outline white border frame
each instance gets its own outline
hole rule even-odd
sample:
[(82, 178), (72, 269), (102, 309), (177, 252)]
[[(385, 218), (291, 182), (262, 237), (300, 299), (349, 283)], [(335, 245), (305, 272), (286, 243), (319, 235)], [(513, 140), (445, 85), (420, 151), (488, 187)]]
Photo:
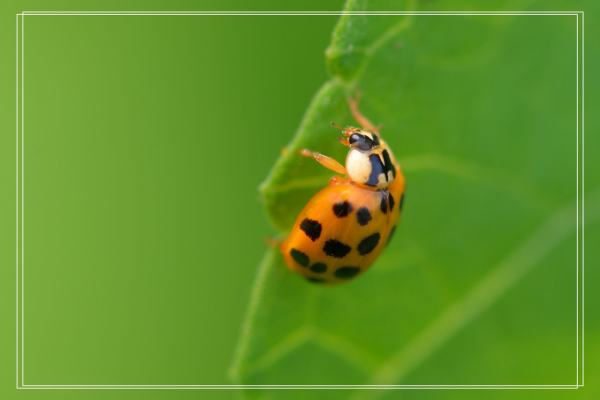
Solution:
[[(258, 12), (250, 11), (23, 11), (16, 14), (16, 389), (89, 389), (93, 390), (112, 389), (122, 390), (151, 389), (169, 390), (176, 389), (184, 390), (197, 389), (577, 389), (584, 386), (584, 239), (585, 229), (584, 222), (584, 104), (584, 11), (433, 11), (429, 12), (409, 11), (405, 12), (395, 11), (352, 12), (334, 11), (262, 11)], [(406, 384), (392, 385), (248, 385), (241, 384), (221, 385), (177, 385), (127, 384), (121, 385), (99, 384), (80, 385), (72, 384), (25, 384), (24, 353), (25, 310), (24, 239), (24, 178), (25, 174), (24, 131), (24, 88), (25, 16), (64, 16), (251, 16), (255, 15), (268, 16), (328, 16), (359, 15), (400, 16), (404, 15), (425, 16), (504, 16), (536, 16), (576, 16), (576, 54), (577, 58), (576, 83), (576, 136), (577, 160), (576, 169), (577, 177), (576, 190), (576, 279), (577, 283), (576, 294), (576, 383), (551, 385), (543, 384), (519, 385), (410, 385)]]

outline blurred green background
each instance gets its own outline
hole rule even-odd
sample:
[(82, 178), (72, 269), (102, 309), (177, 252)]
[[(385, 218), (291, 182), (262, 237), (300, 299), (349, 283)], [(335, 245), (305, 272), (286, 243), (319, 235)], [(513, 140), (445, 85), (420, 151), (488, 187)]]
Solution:
[[(274, 233), (263, 210), (257, 188), (294, 134), (310, 101), (328, 77), (323, 58), (338, 16), (249, 17), (233, 16), (27, 16), (25, 24), (25, 280), (25, 384), (227, 384), (229, 368), (235, 352), (256, 271), (266, 249), (265, 240)], [(518, 142), (501, 142), (502, 127), (530, 123), (529, 115), (515, 107), (511, 114), (493, 113), (496, 98), (463, 97), (465, 114), (444, 114), (444, 103), (435, 103), (475, 76), (499, 93), (521, 99), (518, 81), (513, 88), (502, 86), (511, 78), (470, 71), (494, 59), (487, 46), (468, 48), (468, 37), (452, 39), (453, 25), (441, 20), (437, 31), (420, 30), (418, 22), (412, 34), (421, 48), (428, 46), (428, 35), (445, 35), (448, 40), (422, 53), (438, 55), (440, 59), (419, 59), (423, 78), (443, 94), (422, 91), (423, 80), (393, 89), (365, 79), (363, 90), (377, 95), (366, 108), (392, 131), (406, 125), (439, 127), (444, 120), (455, 129), (489, 132), (501, 145), (489, 146), (490, 136), (436, 137), (444, 132), (427, 131), (435, 148), (471, 154), (482, 148), (481, 160), (502, 171), (498, 148), (533, 168), (529, 173), (553, 195), (544, 206), (551, 210), (568, 203), (574, 192), (575, 162), (560, 152), (574, 141), (544, 134), (556, 127), (561, 133), (574, 123), (574, 76), (553, 76), (551, 71), (571, 71), (560, 59), (534, 72), (514, 66), (523, 57), (553, 59), (548, 50), (574, 52), (575, 24), (542, 22), (532, 27), (523, 47), (501, 58), (509, 71), (522, 72), (521, 80), (537, 75), (542, 84), (539, 96), (523, 95), (539, 113), (557, 116), (553, 124), (543, 118), (534, 135), (520, 137)], [(238, 392), (15, 392), (14, 257), (15, 250), (14, 15), (19, 10), (118, 10), (249, 9), (247, 2), (75, 2), (21, 1), (3, 5), (2, 123), (2, 258), (3, 364), (2, 397), (135, 397), (238, 397)], [(561, 268), (564, 255), (576, 256), (571, 235), (557, 251), (543, 284), (532, 275), (502, 308), (485, 316), (482, 333), (512, 336), (512, 340), (493, 342), (485, 371), (468, 371), (474, 383), (486, 383), (497, 366), (499, 376), (510, 376), (500, 361), (507, 352), (526, 352), (532, 342), (519, 339), (521, 332), (496, 332), (497, 327), (527, 325), (534, 333), (542, 362), (557, 365), (552, 376), (531, 371), (532, 383), (574, 383), (574, 348), (553, 339), (575, 340), (563, 322), (574, 328), (574, 279)], [(412, 377), (415, 382), (455, 383), (463, 378), (454, 365), (482, 365), (461, 355), (482, 336), (465, 334)], [(418, 274), (417, 280), (447, 284), (452, 289), (440, 296), (452, 299), (472, 285), (470, 269), (447, 277), (430, 270)], [(265, 1), (254, 3), (252, 9), (340, 10), (342, 1), (282, 3)], [(448, 217), (466, 232), (477, 224), (475, 235), (484, 235), (481, 218), (456, 219), (434, 199), (426, 199), (421, 207), (435, 210), (430, 220)], [(431, 232), (432, 226), (413, 223), (413, 240), (437, 234), (440, 252), (455, 245), (457, 230)], [(497, 2), (496, 9), (585, 8), (587, 3)], [(392, 139), (400, 159), (429, 152), (424, 140), (405, 140)], [(263, 376), (265, 383), (298, 383), (293, 356), (283, 368)], [(596, 371), (593, 354), (598, 355), (598, 326), (588, 324), (588, 379)], [(530, 308), (541, 312), (538, 322), (510, 313), (524, 298), (540, 300)], [(297, 301), (314, 289), (285, 276), (281, 288)], [(527, 30), (497, 20), (488, 41)], [(536, 207), (522, 208), (514, 215), (533, 218), (519, 225), (524, 233), (538, 222)], [(413, 158), (414, 175), (428, 188), (448, 183), (438, 176), (418, 177), (419, 159)], [(487, 203), (507, 200), (487, 189), (474, 213), (486, 214)], [(586, 177), (592, 200), (600, 179), (592, 165)], [(507, 248), (476, 248), (469, 257), (482, 257)], [(591, 243), (599, 238), (596, 219), (585, 238)], [(448, 75), (440, 76), (422, 66), (442, 64)], [(596, 45), (587, 53), (588, 71), (596, 61)], [(255, 334), (269, 338), (269, 324), (264, 321)], [(353, 289), (364, 295), (376, 289), (366, 283)], [(459, 202), (461, 188), (454, 193), (444, 192), (450, 202)], [(546, 39), (557, 29), (574, 37)], [(506, 203), (500, 207), (507, 217), (518, 206)], [(264, 397), (282, 397), (286, 392), (257, 392)], [(285, 203), (284, 211), (293, 216), (298, 205)], [(393, 93), (416, 93), (415, 98), (396, 98)], [(348, 392), (318, 393), (345, 399)], [(375, 9), (392, 9), (392, 3), (374, 4)], [(402, 110), (388, 110), (384, 104), (402, 104)], [(275, 322), (279, 316), (268, 309), (264, 313)], [(572, 394), (592, 397), (588, 388)], [(586, 109), (593, 109), (595, 94), (591, 94)], [(521, 187), (526, 198), (536, 188)], [(404, 57), (420, 55), (405, 47)], [(596, 297), (589, 298), (588, 307), (599, 304)], [(266, 292), (266, 302), (280, 300)], [(585, 125), (590, 132), (596, 126), (592, 120)], [(462, 9), (474, 9), (473, 4), (463, 3)], [(555, 320), (545, 307), (554, 307)], [(589, 27), (588, 38), (599, 30)], [(385, 66), (387, 53), (378, 58)], [(435, 109), (419, 108), (434, 103)], [(592, 148), (595, 137), (585, 142)]]

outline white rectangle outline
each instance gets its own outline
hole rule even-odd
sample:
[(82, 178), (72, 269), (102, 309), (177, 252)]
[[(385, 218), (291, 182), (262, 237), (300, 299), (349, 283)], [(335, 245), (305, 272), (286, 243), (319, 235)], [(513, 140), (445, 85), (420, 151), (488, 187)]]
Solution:
[[(350, 12), (338, 11), (262, 11), (258, 12), (248, 11), (23, 11), (16, 14), (16, 389), (99, 389), (127, 390), (136, 389), (179, 389), (183, 390), (198, 389), (577, 389), (584, 386), (584, 237), (585, 233), (584, 170), (584, 35), (584, 11), (435, 11), (426, 12), (412, 11), (403, 12), (395, 11)], [(256, 16), (332, 16), (353, 15), (376, 16), (399, 16), (404, 15), (429, 16), (576, 16), (576, 224), (576, 384), (477, 385), (411, 385), (407, 384), (395, 385), (248, 385), (242, 384), (220, 385), (180, 385), (124, 384), (120, 385), (100, 384), (79, 385), (75, 384), (48, 384), (40, 385), (24, 383), (24, 212), (24, 32), (24, 16)], [(581, 209), (579, 204), (580, 180), (579, 170), (581, 161)], [(579, 35), (579, 19), (581, 15), (581, 39)], [(581, 160), (579, 159), (580, 146), (579, 137), (581, 133)], [(581, 82), (580, 77), (580, 46), (581, 48)], [(579, 111), (580, 95), (581, 97), (581, 116)], [(581, 249), (579, 238), (581, 228)], [(19, 186), (22, 192), (19, 198)], [(581, 131), (579, 124), (581, 118)], [(579, 370), (581, 364), (581, 376)]]

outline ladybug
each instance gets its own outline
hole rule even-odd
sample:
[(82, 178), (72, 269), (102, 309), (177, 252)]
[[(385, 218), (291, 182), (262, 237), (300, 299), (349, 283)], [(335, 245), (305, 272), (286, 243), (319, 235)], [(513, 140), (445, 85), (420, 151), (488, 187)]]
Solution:
[(312, 197), (298, 216), (289, 235), (279, 246), (288, 267), (314, 283), (336, 284), (349, 281), (365, 271), (371, 266), (390, 240), (399, 221), (404, 201), (405, 179), (391, 150), (381, 137), (378, 129), (358, 109), (358, 99), (349, 98), (348, 102), (352, 115), (361, 128), (343, 127), (339, 141), (349, 149), (344, 166), (334, 159), (319, 153), (304, 149), (300, 154), (313, 158), (323, 166), (337, 173), (330, 180), (328, 185)]

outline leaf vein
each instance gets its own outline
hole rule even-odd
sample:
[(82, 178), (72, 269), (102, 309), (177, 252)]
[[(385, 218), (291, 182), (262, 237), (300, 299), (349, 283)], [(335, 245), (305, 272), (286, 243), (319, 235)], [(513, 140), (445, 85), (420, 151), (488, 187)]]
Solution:
[[(576, 208), (570, 203), (555, 213), (549, 218), (519, 246), (515, 249), (472, 288), (463, 299), (451, 305), (425, 328), (406, 346), (394, 355), (375, 372), (367, 383), (372, 384), (391, 384), (399, 382), (409, 373), (421, 364), (447, 341), (494, 303), (504, 293), (512, 287), (528, 272), (534, 267), (556, 246), (574, 232), (573, 216)], [(364, 393), (357, 395), (355, 399), (374, 398), (380, 394), (374, 392), (369, 394)]]

